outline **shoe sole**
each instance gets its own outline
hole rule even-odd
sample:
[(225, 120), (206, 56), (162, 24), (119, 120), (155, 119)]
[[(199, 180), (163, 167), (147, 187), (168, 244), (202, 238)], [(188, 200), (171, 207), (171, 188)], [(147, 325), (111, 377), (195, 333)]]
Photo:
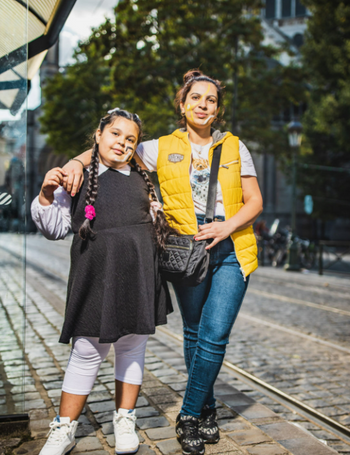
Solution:
[(76, 444), (75, 442), (74, 444), (70, 449), (69, 447), (68, 451), (64, 452), (64, 455), (69, 455), (67, 454), (71, 453), (71, 451), (75, 448)]
[(128, 454), (132, 454), (136, 453), (139, 449), (139, 444), (137, 447), (128, 449), (118, 450), (115, 449), (115, 454), (119, 455)]
[(187, 452), (183, 450), (183, 452), (182, 450), (183, 455), (204, 455), (205, 451), (206, 450), (194, 452)]
[[(205, 451), (205, 449), (201, 450), (203, 451), (198, 451), (194, 452), (194, 451), (187, 452), (184, 450), (182, 450), (182, 454), (185, 455), (204, 455)], [(180, 445), (181, 445), (180, 437), (177, 434), (177, 440)]]
[(203, 442), (206, 444), (216, 444), (220, 441), (220, 437), (216, 438), (218, 439), (212, 440), (206, 440), (202, 438)]

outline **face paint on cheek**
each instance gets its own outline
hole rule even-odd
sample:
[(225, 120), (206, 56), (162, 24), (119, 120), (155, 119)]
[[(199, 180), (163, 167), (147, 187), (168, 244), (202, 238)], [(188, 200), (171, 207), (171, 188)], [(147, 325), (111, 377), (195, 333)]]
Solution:
[(215, 116), (214, 115), (210, 115), (210, 116), (206, 118), (203, 122), (203, 125), (206, 125), (209, 121), (211, 118), (215, 118)]
[(118, 161), (120, 163), (125, 163), (129, 161), (133, 155), (134, 151), (135, 150), (131, 147), (129, 145), (126, 149), (126, 153), (129, 149), (130, 150), (124, 157), (120, 159), (117, 157), (116, 156), (116, 161)]
[[(193, 111), (195, 107), (196, 108), (199, 105), (201, 101), (206, 95), (210, 90), (210, 84), (208, 84), (208, 87), (206, 91), (200, 98), (200, 99), (191, 106), (191, 103), (187, 104), (186, 110), (186, 117), (191, 119), (194, 123)], [(206, 124), (209, 119), (214, 116), (210, 116), (210, 117), (206, 119), (206, 121), (202, 124)], [(191, 113), (190, 118), (187, 114), (190, 110)]]

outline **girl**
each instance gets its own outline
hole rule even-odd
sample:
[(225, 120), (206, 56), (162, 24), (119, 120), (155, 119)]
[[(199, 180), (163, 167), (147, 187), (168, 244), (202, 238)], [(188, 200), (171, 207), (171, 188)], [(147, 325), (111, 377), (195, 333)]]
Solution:
[(166, 324), (166, 315), (172, 310), (168, 292), (158, 273), (156, 239), (160, 248), (172, 229), (168, 225), (162, 212), (155, 210), (155, 226), (151, 220), (149, 196), (157, 202), (155, 190), (147, 175), (133, 159), (133, 154), (142, 137), (141, 122), (137, 115), (116, 108), (102, 119), (94, 137), (90, 169), (80, 192), (73, 200), (60, 186), (66, 173), (61, 168), (55, 168), (47, 173), (39, 195), (32, 203), (32, 216), (39, 230), (48, 238), (53, 240), (65, 238), (71, 226), (74, 234), (71, 250), (71, 266), (68, 287), (66, 312), (60, 342), (68, 344), (72, 337), (72, 348), (63, 384), (59, 414), (50, 425), (50, 435), (39, 455), (59, 455), (68, 453), (74, 446), (77, 421), (95, 381), (101, 362), (105, 359), (112, 343), (115, 351), (115, 399), (116, 409), (113, 419), (117, 453), (133, 453), (138, 450), (139, 442), (135, 429), (135, 406), (142, 381), (146, 343), (149, 335), (155, 332), (155, 325)]
[[(152, 171), (157, 171), (164, 204), (164, 212), (171, 226), (182, 234), (195, 235), (197, 240), (212, 239), (212, 243), (207, 247), (211, 253), (210, 266), (206, 279), (198, 287), (174, 286), (183, 321), (185, 360), (189, 377), (182, 407), (177, 419), (177, 434), (185, 454), (204, 454), (204, 443), (218, 443), (219, 433), (216, 416), (213, 388), (224, 358), (227, 343), (246, 291), (250, 274), (257, 268), (257, 249), (252, 224), (262, 211), (262, 200), (252, 159), (245, 145), (229, 132), (222, 133), (210, 127), (220, 114), (223, 96), (221, 83), (197, 70), (184, 74), (184, 82), (176, 97), (176, 105), (182, 117), (181, 128), (167, 136), (140, 144), (137, 150), (139, 164)], [(214, 222), (204, 225), (204, 219), (210, 172), (210, 166), (214, 148), (222, 143), (221, 164), (219, 170)], [(70, 171), (66, 184), (69, 191), (79, 186), (82, 172), (74, 163), (67, 166)], [(90, 153), (86, 152), (79, 158), (90, 163)]]

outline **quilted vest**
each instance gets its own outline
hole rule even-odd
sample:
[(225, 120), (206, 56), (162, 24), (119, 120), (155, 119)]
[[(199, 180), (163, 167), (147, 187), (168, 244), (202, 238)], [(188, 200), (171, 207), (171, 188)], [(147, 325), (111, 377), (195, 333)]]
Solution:
[[(157, 164), (157, 171), (166, 217), (170, 225), (178, 230), (182, 234), (193, 235), (198, 232), (197, 222), (192, 195), (189, 172), (190, 168), (192, 151), (187, 132), (178, 130), (169, 135), (161, 137), (159, 141), (159, 152)], [(238, 138), (227, 132), (211, 146), (209, 153), (209, 162), (211, 166), (214, 148), (221, 143), (222, 148), (218, 178), (221, 186), (226, 219), (230, 218), (236, 214), (243, 205), (241, 179), (240, 171), (241, 167)], [(231, 234), (235, 248), (236, 256), (240, 264), (242, 273), (246, 277), (258, 267), (256, 240), (252, 226)]]

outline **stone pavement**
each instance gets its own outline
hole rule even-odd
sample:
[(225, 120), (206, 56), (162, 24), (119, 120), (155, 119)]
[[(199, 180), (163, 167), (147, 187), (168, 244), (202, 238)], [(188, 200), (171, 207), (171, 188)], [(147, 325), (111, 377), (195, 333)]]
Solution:
[[(3, 336), (0, 349), (2, 382), (0, 390), (1, 408), (2, 413), (29, 411), (31, 421), (30, 426), (32, 439), (24, 442), (15, 439), (3, 440), (0, 445), (0, 455), (4, 445), (8, 453), (21, 454), (37, 454), (44, 443), (49, 423), (57, 412), (63, 376), (69, 353), (69, 346), (57, 344), (59, 331), (63, 321), (65, 281), (48, 273), (44, 273), (29, 266), (27, 270), (27, 328), (25, 340), (25, 359), (22, 359), (23, 336), (22, 275), (20, 262), (7, 251), (1, 250), (2, 261), (0, 267), (0, 329)], [(218, 411), (222, 438), (219, 444), (206, 447), (206, 454), (278, 455), (276, 454), (319, 455), (337, 453), (314, 437), (297, 421), (295, 425), (287, 421), (264, 404), (255, 401), (253, 391), (223, 370), (217, 382), (215, 391), (218, 399)], [(180, 407), (186, 380), (186, 373), (181, 347), (171, 342), (160, 332), (151, 337), (148, 344), (144, 382), (137, 406), (139, 436), (141, 441), (140, 454), (160, 454), (167, 455), (180, 453), (180, 448), (176, 440), (174, 431), (175, 419)], [(72, 454), (108, 455), (113, 453), (114, 441), (112, 422), (114, 380), (112, 358), (110, 354), (101, 368), (94, 388), (80, 421), (77, 437), (77, 445)], [(25, 373), (25, 387), (24, 400), (21, 385)]]

